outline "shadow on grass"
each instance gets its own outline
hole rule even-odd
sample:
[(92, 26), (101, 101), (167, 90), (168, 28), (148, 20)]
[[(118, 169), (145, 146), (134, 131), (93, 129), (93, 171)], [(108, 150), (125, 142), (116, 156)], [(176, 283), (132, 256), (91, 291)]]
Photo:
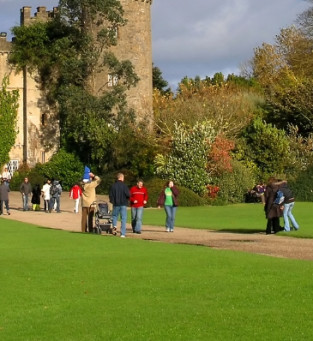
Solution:
[(224, 228), (226, 229), (220, 229), (215, 231), (215, 232), (220, 233), (226, 233), (249, 234), (256, 234), (265, 233), (265, 229), (243, 229), (245, 228), (239, 229), (241, 228), (235, 229), (230, 229)]

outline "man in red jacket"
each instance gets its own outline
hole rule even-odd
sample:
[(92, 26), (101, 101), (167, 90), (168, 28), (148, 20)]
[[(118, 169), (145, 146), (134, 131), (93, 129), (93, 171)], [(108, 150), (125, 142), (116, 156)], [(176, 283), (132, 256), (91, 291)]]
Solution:
[(147, 203), (148, 199), (148, 195), (147, 190), (143, 185), (143, 180), (138, 180), (137, 185), (132, 187), (130, 190), (130, 194), (131, 216), (131, 221), (133, 233), (141, 234), (141, 230), (143, 213), (144, 205)]

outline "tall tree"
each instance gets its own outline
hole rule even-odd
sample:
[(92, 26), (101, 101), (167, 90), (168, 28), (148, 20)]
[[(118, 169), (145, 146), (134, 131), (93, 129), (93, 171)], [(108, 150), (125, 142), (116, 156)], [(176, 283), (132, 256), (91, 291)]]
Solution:
[(261, 47), (256, 48), (252, 62), (253, 75), (263, 87), (266, 99), (267, 121), (273, 123), (278, 127), (287, 130), (288, 124), (298, 125), (301, 133), (306, 135), (313, 131), (313, 82), (312, 78), (313, 70), (313, 56), (311, 52), (313, 47), (313, 40), (307, 36), (298, 28), (293, 26), (282, 30), (276, 38), (274, 45), (264, 43)]
[[(127, 125), (133, 118), (133, 112), (127, 108), (125, 91), (137, 83), (138, 78), (130, 61), (120, 61), (109, 51), (109, 47), (116, 44), (116, 29), (126, 23), (123, 17), (123, 10), (119, 0), (59, 0), (59, 14), (49, 21), (45, 23), (38, 22), (26, 27), (16, 27), (12, 29), (15, 36), (10, 61), (19, 68), (27, 66), (30, 71), (39, 73), (43, 90), (46, 91), (49, 104), (54, 106), (59, 115), (61, 132), (61, 146), (78, 153), (84, 161), (110, 166), (114, 153), (114, 146), (113, 142), (121, 126)], [(95, 90), (94, 83), (95, 76), (104, 70), (118, 78), (118, 82), (110, 91), (103, 89)]]
[(0, 88), (0, 130), (3, 134), (0, 134), (0, 166), (3, 166), (9, 159), (9, 153), (15, 142), (16, 137), (17, 133), (17, 126), (16, 128), (17, 119), (18, 101), (19, 95), (17, 90), (11, 91), (7, 91), (8, 79), (5, 77), (2, 82), (2, 86)]

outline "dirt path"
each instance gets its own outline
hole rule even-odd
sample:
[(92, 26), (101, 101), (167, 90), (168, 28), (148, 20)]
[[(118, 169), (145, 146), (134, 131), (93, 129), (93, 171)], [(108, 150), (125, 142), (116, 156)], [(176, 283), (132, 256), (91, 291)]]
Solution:
[[(132, 238), (172, 243), (201, 245), (213, 248), (220, 249), (234, 250), (285, 258), (289, 258), (309, 260), (313, 260), (313, 239), (306, 239), (283, 237), (275, 235), (266, 235), (262, 233), (241, 234), (237, 233), (228, 233), (216, 231), (187, 229), (188, 228), (175, 228), (175, 233), (167, 233), (163, 227), (143, 225), (143, 233), (139, 235), (131, 233), (130, 225), (127, 228), (127, 237)], [(80, 223), (81, 215), (73, 212), (74, 206), (73, 201), (69, 199), (68, 193), (64, 192), (61, 198), (61, 214), (53, 212), (49, 214), (42, 211), (33, 211), (23, 212), (20, 193), (16, 192), (10, 192), (10, 198), (11, 216), (4, 214), (3, 218), (10, 219), (46, 227), (71, 231), (80, 232)], [(98, 200), (106, 200), (106, 196), (98, 196)], [(4, 222), (0, 220), (0, 225)]]

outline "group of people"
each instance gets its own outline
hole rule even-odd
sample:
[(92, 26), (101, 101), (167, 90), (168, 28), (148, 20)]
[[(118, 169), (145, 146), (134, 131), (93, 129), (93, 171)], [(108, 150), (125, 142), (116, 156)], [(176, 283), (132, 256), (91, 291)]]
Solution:
[[(40, 211), (40, 206), (41, 198), (43, 199), (44, 205), (44, 211), (47, 213), (51, 213), (54, 209), (57, 213), (61, 213), (60, 206), (60, 201), (62, 190), (62, 186), (58, 180), (53, 180), (52, 182), (49, 178), (41, 188), (39, 184), (35, 184), (33, 187), (29, 181), (28, 177), (25, 177), (23, 181), (20, 186), (20, 192), (22, 196), (22, 203), (23, 211), (29, 211), (29, 201), (31, 201), (32, 207), (32, 211)], [(29, 199), (31, 195), (31, 200)]]
[[(296, 220), (292, 213), (295, 203), (295, 199), (293, 194), (286, 181), (279, 180), (272, 176), (268, 181), (264, 194), (265, 203), (264, 207), (266, 219), (267, 219), (266, 232), (267, 235), (278, 232), (283, 230), (287, 232), (291, 230), (290, 222), (295, 230), (299, 230), (299, 225)], [(284, 220), (284, 227), (280, 227), (280, 217), (283, 216)]]
[[(129, 202), (131, 209), (131, 221), (132, 233), (141, 234), (143, 213), (144, 207), (148, 201), (148, 192), (142, 179), (138, 179), (137, 184), (129, 188), (124, 182), (125, 177), (123, 173), (118, 173), (115, 183), (111, 187), (109, 193), (109, 198), (110, 202), (113, 206), (112, 215), (112, 233), (117, 235), (117, 225), (119, 218), (121, 222), (120, 235), (124, 239), (126, 235), (127, 207)], [(101, 181), (99, 177), (90, 172), (88, 179), (84, 179), (82, 185), (82, 209), (81, 232), (93, 232), (93, 219), (95, 207), (92, 205), (96, 200), (96, 188)], [(166, 214), (166, 222), (165, 224), (167, 232), (173, 232), (178, 201), (179, 189), (175, 186), (173, 181), (169, 181), (161, 192), (158, 201), (158, 207), (164, 206)]]

